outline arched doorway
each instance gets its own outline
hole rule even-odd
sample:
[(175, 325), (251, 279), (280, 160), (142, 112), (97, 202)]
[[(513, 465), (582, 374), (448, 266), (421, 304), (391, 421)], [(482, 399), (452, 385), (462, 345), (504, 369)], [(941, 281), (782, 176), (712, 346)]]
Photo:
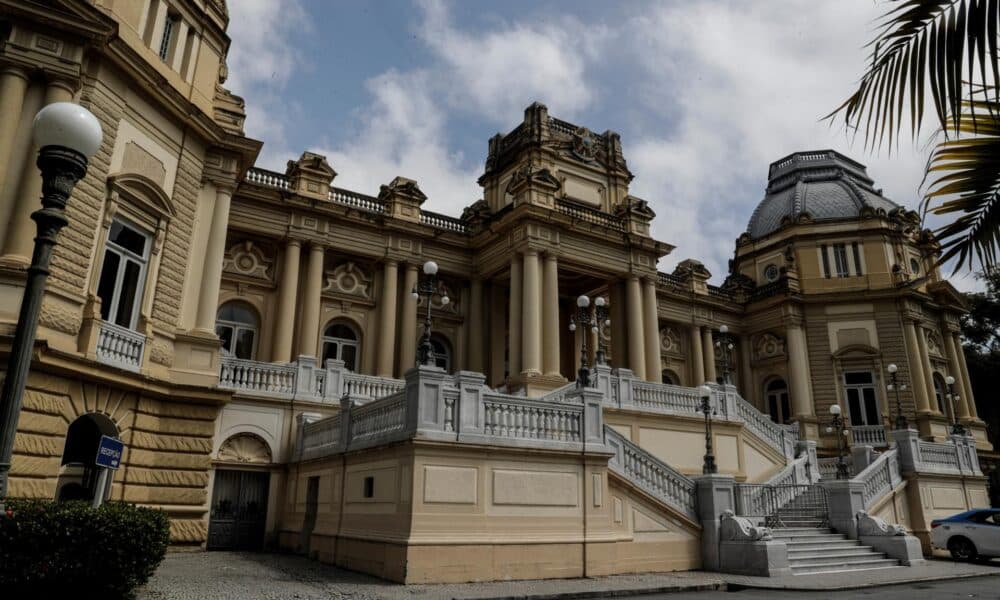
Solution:
[(360, 337), (355, 328), (343, 321), (334, 321), (324, 331), (323, 337), (322, 364), (325, 366), (327, 360), (336, 359), (344, 362), (344, 368), (356, 372), (359, 366), (360, 346)]
[(247, 304), (235, 301), (224, 304), (218, 311), (216, 325), (216, 332), (222, 343), (222, 350), (227, 355), (242, 359), (252, 360), (256, 358), (256, 352), (259, 327), (259, 320), (255, 310)]
[(207, 545), (207, 549), (232, 550), (261, 550), (263, 546), (266, 524), (270, 478), (270, 472), (265, 468), (272, 464), (271, 450), (266, 441), (250, 432), (231, 436), (220, 446), (217, 456), (220, 463), (216, 469), (214, 479)]
[(681, 379), (677, 373), (669, 369), (663, 369), (661, 372), (661, 383), (668, 385), (681, 385)]
[(934, 372), (932, 377), (938, 410), (945, 414), (952, 409), (947, 403), (946, 405), (948, 390), (944, 379), (939, 372)]
[(102, 435), (117, 438), (119, 434), (118, 428), (108, 416), (100, 413), (87, 413), (75, 419), (68, 427), (57, 485), (56, 500), (91, 500), (99, 493), (103, 493), (106, 499), (113, 477), (108, 477), (105, 490), (97, 490), (99, 470), (95, 465), (98, 449)]
[(791, 413), (788, 387), (785, 381), (781, 378), (772, 378), (765, 386), (765, 397), (769, 413), (773, 421), (780, 424), (785, 424), (790, 423), (792, 418)]
[(446, 373), (450, 373), (452, 369), (452, 356), (451, 345), (445, 337), (436, 333), (432, 333), (431, 339), (431, 343), (434, 354), (434, 358), (435, 366), (443, 369)]

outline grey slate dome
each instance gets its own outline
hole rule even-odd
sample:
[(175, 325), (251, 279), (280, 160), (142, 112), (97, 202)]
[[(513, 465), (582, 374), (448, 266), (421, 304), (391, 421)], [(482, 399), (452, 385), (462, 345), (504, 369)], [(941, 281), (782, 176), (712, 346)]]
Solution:
[(899, 207), (873, 187), (873, 181), (867, 174), (865, 166), (833, 150), (820, 150), (794, 153), (771, 164), (766, 194), (753, 213), (746, 229), (751, 239), (758, 239), (779, 230), (788, 218), (794, 223), (804, 214), (813, 221), (856, 219), (867, 210), (890, 212)]

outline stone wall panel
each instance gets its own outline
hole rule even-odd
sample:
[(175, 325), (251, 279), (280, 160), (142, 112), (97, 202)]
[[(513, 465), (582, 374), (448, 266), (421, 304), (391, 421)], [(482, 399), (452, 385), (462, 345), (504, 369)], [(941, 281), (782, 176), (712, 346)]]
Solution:
[(203, 488), (187, 488), (134, 485), (130, 483), (124, 487), (124, 501), (147, 504), (184, 505), (204, 505), (207, 500), (207, 490)]
[(129, 450), (128, 464), (132, 466), (156, 468), (170, 468), (194, 470), (211, 468), (211, 460), (208, 454), (186, 454), (134, 448)]
[(140, 413), (136, 417), (133, 427), (138, 430), (168, 434), (181, 434), (200, 437), (211, 437), (214, 433), (214, 423), (210, 421), (203, 421), (166, 417), (158, 417)]
[(207, 455), (212, 451), (212, 440), (208, 438), (193, 438), (181, 435), (163, 435), (140, 431), (134, 431), (132, 443), (134, 447), (151, 450), (188, 453), (199, 453)]
[(133, 484), (160, 486), (207, 487), (209, 477), (207, 471), (187, 470), (182, 470), (171, 468), (141, 468), (130, 464), (127, 475), (128, 483)]
[(212, 421), (214, 422), (218, 412), (218, 408), (213, 406), (186, 404), (175, 402), (165, 402), (144, 397), (141, 397), (138, 403), (138, 412), (147, 414), (166, 417), (174, 417)]

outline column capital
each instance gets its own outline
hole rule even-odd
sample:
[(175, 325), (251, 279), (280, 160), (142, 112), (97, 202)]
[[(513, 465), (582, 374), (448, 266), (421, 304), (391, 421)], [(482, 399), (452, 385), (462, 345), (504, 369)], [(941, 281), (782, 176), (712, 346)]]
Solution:
[(80, 87), (79, 81), (72, 81), (62, 77), (50, 77), (46, 80), (46, 87), (50, 88), (54, 87), (61, 88), (73, 96)]
[(8, 75), (18, 77), (26, 81), (29, 79), (28, 72), (23, 66), (11, 64), (8, 64), (0, 66), (0, 75), (4, 76)]
[(529, 246), (530, 247), (526, 247), (523, 251), (524, 256), (538, 256), (541, 252), (536, 248)]
[(285, 241), (285, 245), (288, 247), (297, 247), (301, 248), (303, 241), (297, 238), (287, 238)]

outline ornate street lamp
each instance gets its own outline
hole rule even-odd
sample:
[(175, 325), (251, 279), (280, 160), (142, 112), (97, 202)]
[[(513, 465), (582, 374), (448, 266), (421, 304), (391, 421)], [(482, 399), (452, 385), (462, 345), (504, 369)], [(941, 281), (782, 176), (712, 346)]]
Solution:
[(836, 479), (849, 479), (850, 477), (847, 465), (844, 459), (844, 438), (848, 433), (847, 424), (845, 420), (841, 415), (841, 407), (836, 404), (830, 406), (830, 412), (832, 416), (830, 425), (826, 429), (827, 433), (836, 432), (838, 444), (838, 457)]
[(426, 261), (423, 266), (423, 271), (426, 277), (418, 282), (411, 292), (413, 299), (418, 300), (423, 297), (426, 303), (426, 313), (423, 334), (418, 346), (418, 365), (432, 366), (436, 363), (431, 339), (432, 319), (431, 314), (432, 300), (435, 295), (440, 296), (440, 301), (443, 306), (449, 304), (450, 300), (446, 293), (439, 290), (437, 277), (438, 265), (432, 261)]
[(611, 323), (608, 304), (603, 297), (598, 296), (594, 301), (595, 307), (595, 314), (597, 326), (597, 349), (595, 359), (596, 364), (603, 366), (607, 364), (606, 357), (606, 349), (600, 331), (601, 326), (610, 327)]
[(42, 175), (42, 208), (31, 215), (37, 227), (31, 264), (28, 268), (23, 296), (0, 398), (0, 511), (6, 498), (8, 474), (10, 468), (14, 438), (31, 360), (41, 305), (53, 249), (60, 230), (68, 224), (64, 210), (75, 185), (86, 173), (89, 158), (100, 148), (103, 136), (100, 123), (87, 109), (72, 103), (60, 102), (47, 105), (36, 115), (33, 125), (33, 142), (40, 149), (36, 163)]
[(901, 406), (900, 391), (906, 391), (907, 385), (898, 383), (898, 367), (894, 364), (888, 364), (887, 369), (889, 374), (890, 382), (887, 386), (888, 391), (895, 391), (896, 406), (895, 427), (896, 430), (904, 430), (908, 428), (908, 423)]
[[(588, 355), (587, 346), (588, 331), (598, 332), (598, 328), (597, 321), (594, 320), (590, 308), (590, 298), (585, 295), (580, 295), (576, 300), (577, 308), (575, 313), (571, 315), (569, 328), (571, 332), (575, 332), (579, 326), (582, 330), (582, 334), (580, 364), (576, 382), (578, 388), (590, 387), (590, 373), (587, 356)], [(603, 299), (599, 298), (596, 300), (601, 300), (603, 304)]]
[(728, 332), (728, 325), (721, 325), (719, 329), (719, 333), (716, 340), (715, 345), (720, 351), (720, 359), (722, 367), (722, 384), (730, 384), (730, 377), (732, 350), (734, 349), (734, 344), (731, 336)]
[(954, 386), (956, 379), (950, 375), (946, 377), (945, 381), (949, 389), (948, 397), (953, 421), (952, 430), (952, 434), (957, 435), (966, 435), (965, 427), (960, 424), (957, 414), (957, 403), (960, 399), (960, 396), (955, 393)]
[(714, 413), (711, 406), (712, 389), (705, 385), (702, 385), (697, 388), (701, 403), (700, 407), (705, 419), (705, 438), (706, 452), (704, 456), (703, 469), (703, 474), (712, 474), (717, 473), (717, 467), (712, 447), (712, 424), (711, 417)]

